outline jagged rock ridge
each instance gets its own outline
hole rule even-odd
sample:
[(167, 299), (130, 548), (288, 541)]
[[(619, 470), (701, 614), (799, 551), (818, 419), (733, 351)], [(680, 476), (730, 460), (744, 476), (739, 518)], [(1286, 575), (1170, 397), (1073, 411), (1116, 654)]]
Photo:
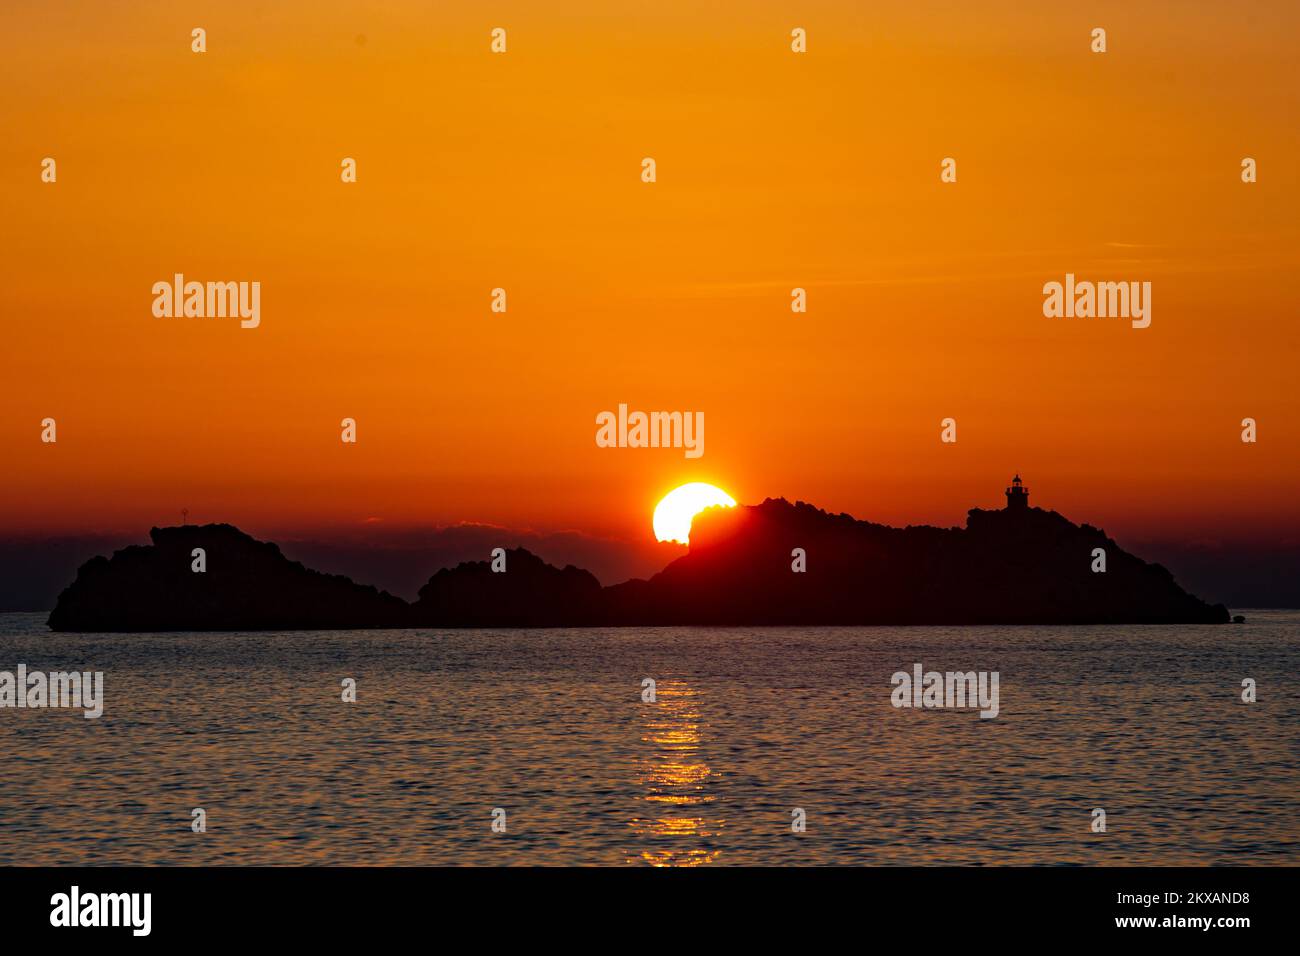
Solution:
[[(489, 561), (467, 562), (434, 574), (413, 604), (340, 576), (319, 574), (285, 558), (274, 544), (259, 542), (227, 524), (151, 530), (152, 547), (134, 547), (85, 563), (48, 620), (54, 630), (101, 631), (329, 629), (376, 627), (560, 627), (686, 625), (756, 625), (1226, 623), (1227, 608), (1206, 603), (1180, 588), (1167, 570), (1126, 553), (1099, 529), (1074, 524), (1055, 512), (1024, 506), (995, 511), (972, 509), (965, 529), (921, 526), (899, 529), (825, 512), (806, 504), (771, 498), (759, 505), (710, 509), (695, 518), (689, 552), (651, 578), (603, 588), (590, 573), (572, 566), (558, 570), (522, 548), (507, 552), (505, 573), (493, 572)], [(208, 571), (191, 572), (191, 550), (206, 548)], [(792, 550), (806, 553), (806, 572), (792, 571)], [(1106, 572), (1091, 570), (1097, 547), (1105, 550)]]
[(601, 585), (591, 573), (571, 565), (559, 570), (523, 548), (505, 551), (503, 572), (493, 572), (490, 561), (465, 562), (452, 569), (440, 570), (420, 589), (416, 603), (410, 608), (413, 624), (434, 627), (555, 627), (588, 625), (597, 621), (602, 592)]
[[(227, 523), (150, 529), (151, 546), (134, 546), (115, 552), (112, 558), (95, 557), (80, 568), (75, 580), (60, 596), (48, 622), (51, 629), (63, 631), (118, 631), (340, 629), (404, 626), (409, 606), (399, 598), (341, 576), (318, 573), (286, 558), (275, 544), (258, 541)], [(193, 549), (203, 548), (206, 571), (193, 572)]]
[[(827, 513), (808, 504), (769, 498), (759, 506), (710, 509), (695, 518), (689, 552), (648, 581), (632, 581), (606, 590), (609, 610), (624, 624), (960, 624), (1223, 623), (1229, 618), (1225, 607), (1209, 605), (1179, 588), (1169, 571), (1128, 554), (1097, 528), (1075, 525), (1057, 513), (1036, 508), (969, 511), (966, 529), (917, 526), (900, 529)], [(1094, 548), (1105, 549), (1106, 572), (1092, 572)], [(806, 552), (806, 572), (791, 570), (795, 547)]]

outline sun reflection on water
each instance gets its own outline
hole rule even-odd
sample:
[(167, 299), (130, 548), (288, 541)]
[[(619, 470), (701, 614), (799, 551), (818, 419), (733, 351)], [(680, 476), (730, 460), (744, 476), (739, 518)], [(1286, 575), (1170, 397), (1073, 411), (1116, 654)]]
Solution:
[(720, 851), (711, 845), (725, 825), (723, 820), (706, 812), (716, 796), (707, 789), (711, 777), (717, 776), (701, 754), (701, 718), (698, 706), (699, 693), (680, 679), (663, 680), (656, 688), (656, 704), (645, 704), (641, 739), (648, 749), (638, 766), (637, 783), (642, 790), (648, 816), (634, 818), (630, 824), (634, 832), (650, 845), (631, 855), (629, 860), (657, 866), (697, 866), (715, 861)]

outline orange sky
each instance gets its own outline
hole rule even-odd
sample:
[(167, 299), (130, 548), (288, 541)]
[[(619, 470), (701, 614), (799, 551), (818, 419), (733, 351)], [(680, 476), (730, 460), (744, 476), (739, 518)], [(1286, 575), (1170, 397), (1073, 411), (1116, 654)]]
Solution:
[[(996, 506), (1012, 470), (1026, 475), (1036, 502), (1117, 533), (1300, 534), (1300, 401), (1297, 388), (1300, 126), (1296, 3), (1108, 3), (754, 2), (722, 8), (693, 1), (440, 4), (434, 2), (21, 2), (0, 6), (0, 205), (3, 209), (0, 532), (138, 529), (191, 517), (263, 530), (477, 521), (624, 536), (649, 535), (652, 503), (678, 482), (713, 480), (744, 502), (779, 494), (888, 523), (961, 523), (970, 505)], [(1153, 325), (1043, 318), (1041, 286), (1069, 271), (1082, 278), (1151, 281)], [(262, 326), (246, 331), (235, 320), (155, 319), (150, 287), (179, 271), (194, 279), (261, 281)], [(706, 412), (706, 453), (596, 448), (594, 415), (619, 406)], [(508, 29), (509, 53), (489, 53), (491, 27)], [(342, 417), (358, 419), (359, 444), (339, 442)], [(939, 183), (941, 157), (958, 159), (958, 183)], [(1109, 53), (1089, 52), (1092, 27), (1108, 29)], [(1258, 159), (1259, 183), (1240, 182), (1241, 157)], [(808, 54), (789, 52), (793, 26), (808, 29)], [(358, 159), (359, 183), (340, 183), (342, 157)], [(809, 313), (790, 313), (792, 287), (808, 289)], [(1259, 420), (1258, 444), (1238, 440), (1244, 416)], [(939, 421), (957, 419), (958, 443), (940, 444)], [(58, 444), (39, 442), (43, 417), (58, 420)], [(508, 290), (507, 314), (488, 311), (494, 286)], [(192, 27), (207, 28), (208, 53), (190, 52)], [(639, 181), (643, 156), (657, 159), (658, 183)], [(58, 183), (39, 181), (44, 156), (58, 160)]]

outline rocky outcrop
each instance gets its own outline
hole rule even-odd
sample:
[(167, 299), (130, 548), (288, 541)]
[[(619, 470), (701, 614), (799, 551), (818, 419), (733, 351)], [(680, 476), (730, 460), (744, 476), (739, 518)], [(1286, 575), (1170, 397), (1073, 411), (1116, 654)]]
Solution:
[[(127, 631), (341, 629), (405, 626), (409, 609), (403, 600), (341, 576), (322, 574), (285, 558), (276, 544), (261, 542), (227, 524), (151, 529), (152, 545), (127, 547), (109, 558), (97, 557), (82, 565), (73, 583), (62, 592), (48, 622), (52, 629), (60, 631)], [(194, 571), (195, 549), (202, 549), (206, 570)]]
[(434, 627), (539, 627), (584, 626), (599, 622), (602, 591), (599, 582), (591, 573), (570, 565), (558, 570), (523, 548), (505, 551), (502, 571), (492, 571), (490, 561), (468, 562), (437, 572), (420, 591), (417, 602), (412, 606), (412, 620), (418, 625)]
[[(749, 625), (1225, 623), (1229, 615), (1222, 605), (1211, 606), (1182, 590), (1167, 570), (1128, 554), (1097, 528), (1075, 525), (1057, 513), (1035, 508), (969, 511), (967, 528), (910, 527), (899, 529), (824, 512), (808, 504), (769, 499), (758, 506), (710, 509), (697, 517), (692, 528), (690, 552), (647, 581), (634, 581), (606, 589), (607, 615), (618, 623), (647, 625), (724, 624)], [(806, 570), (798, 574), (791, 569), (796, 547), (806, 555)], [(1106, 571), (1092, 571), (1096, 548), (1104, 550)]]
[[(505, 571), (494, 571), (490, 561), (468, 562), (433, 574), (414, 605), (341, 576), (320, 574), (284, 557), (276, 545), (257, 541), (228, 525), (152, 529), (152, 547), (131, 547), (85, 563), (48, 620), (54, 630), (100, 631), (332, 629), (410, 626), (431, 628), (698, 625), (762, 625), (1191, 624), (1228, 622), (1227, 608), (1210, 605), (1181, 589), (1168, 571), (1125, 552), (1100, 530), (1033, 507), (969, 511), (966, 528), (887, 527), (778, 498), (757, 505), (710, 509), (695, 517), (689, 552), (652, 577), (602, 589), (595, 576), (576, 567), (555, 568), (522, 548), (505, 552)], [(204, 548), (207, 571), (191, 570), (194, 548)], [(1104, 554), (1105, 571), (1095, 571), (1098, 548)], [(805, 569), (793, 571), (797, 548)]]

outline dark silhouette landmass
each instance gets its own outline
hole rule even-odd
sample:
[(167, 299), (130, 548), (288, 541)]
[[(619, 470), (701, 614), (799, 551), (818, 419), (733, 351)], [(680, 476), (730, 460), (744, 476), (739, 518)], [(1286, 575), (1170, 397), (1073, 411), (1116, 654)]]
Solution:
[[(1023, 494), (1014, 508), (1009, 489), (1008, 509), (972, 509), (965, 529), (915, 526), (900, 529), (828, 513), (807, 504), (769, 498), (760, 505), (710, 509), (695, 517), (689, 552), (649, 579), (603, 588), (591, 573), (575, 567), (555, 568), (522, 548), (504, 552), (504, 572), (493, 571), (491, 560), (468, 562), (434, 573), (414, 604), (341, 576), (319, 574), (285, 558), (274, 544), (259, 542), (226, 524), (152, 530), (152, 547), (131, 547), (84, 564), (48, 619), (52, 630), (73, 631), (243, 630), (297, 629), (735, 625), (1209, 624), (1229, 621), (1227, 608), (1207, 603), (1181, 589), (1167, 570), (1128, 554), (1098, 528), (1074, 524), (1056, 512), (1028, 507)], [(207, 571), (191, 571), (192, 548), (206, 549)], [(1094, 571), (1096, 548), (1104, 552), (1105, 572)], [(806, 570), (794, 571), (800, 548)]]
[(418, 599), (411, 607), (411, 620), (417, 626), (440, 627), (556, 627), (587, 626), (601, 621), (602, 591), (600, 583), (591, 573), (571, 565), (559, 570), (525, 549), (505, 550), (502, 573), (491, 571), (491, 561), (463, 562), (453, 569), (439, 570), (419, 592)]
[[(607, 589), (610, 609), (627, 624), (821, 624), (957, 624), (1225, 623), (1228, 609), (1208, 604), (1182, 590), (1167, 570), (1128, 554), (1097, 528), (1075, 525), (1057, 513), (1040, 509), (970, 510), (966, 529), (913, 526), (900, 529), (824, 512), (808, 504), (770, 498), (756, 507), (715, 508), (698, 515), (692, 528), (690, 552), (647, 581), (632, 581)], [(793, 573), (794, 549), (804, 550), (807, 571)], [(1106, 572), (1092, 571), (1096, 547), (1105, 550)]]
[[(81, 566), (73, 583), (62, 592), (47, 622), (53, 630), (126, 632), (212, 630), (347, 629), (405, 626), (409, 612), (407, 603), (374, 587), (357, 584), (343, 576), (323, 574), (285, 558), (277, 545), (256, 540), (228, 523), (151, 529), (152, 546), (130, 546), (114, 553), (112, 558), (96, 557)], [(204, 550), (205, 572), (193, 571), (194, 549)]]

